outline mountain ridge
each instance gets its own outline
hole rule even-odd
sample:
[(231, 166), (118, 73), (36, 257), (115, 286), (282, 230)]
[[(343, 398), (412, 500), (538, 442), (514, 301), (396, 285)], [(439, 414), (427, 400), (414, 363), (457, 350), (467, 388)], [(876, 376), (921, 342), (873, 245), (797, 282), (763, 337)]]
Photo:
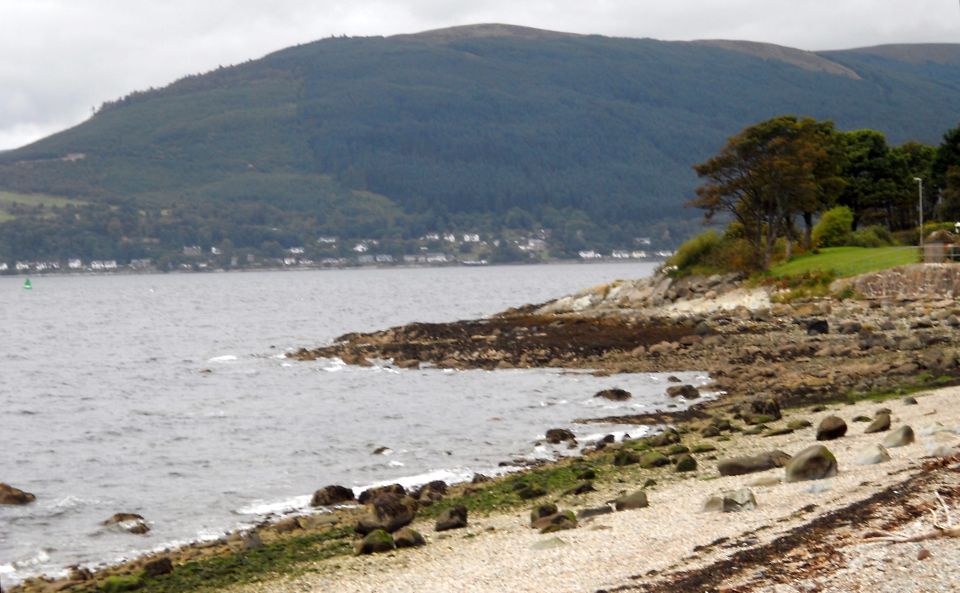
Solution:
[[(181, 79), (161, 89), (134, 93), (103, 105), (89, 121), (16, 150), (0, 153), (0, 191), (45, 194), (83, 200), (91, 205), (73, 220), (49, 210), (32, 214), (19, 207), (14, 219), (0, 224), (0, 254), (114, 252), (146, 257), (160, 244), (166, 249), (224, 242), (255, 250), (312, 243), (318, 235), (403, 241), (444, 230), (479, 232), (489, 237), (522, 237), (545, 228), (560, 255), (591, 248), (631, 248), (636, 237), (655, 237), (668, 247), (696, 228), (696, 213), (682, 209), (697, 183), (691, 165), (707, 158), (743, 126), (786, 112), (834, 120), (841, 129), (876, 127), (896, 143), (912, 140), (933, 143), (960, 118), (955, 92), (960, 86), (960, 68), (951, 65), (953, 46), (808, 52), (766, 44), (726, 41), (679, 42), (569, 34), (503, 25), (491, 24), (434, 30), (403, 37), (330, 38), (280, 50), (256, 60)], [(69, 154), (84, 154), (83, 159), (61, 160)], [(921, 63), (894, 60), (898, 54)], [(920, 59), (931, 51), (938, 61)]]

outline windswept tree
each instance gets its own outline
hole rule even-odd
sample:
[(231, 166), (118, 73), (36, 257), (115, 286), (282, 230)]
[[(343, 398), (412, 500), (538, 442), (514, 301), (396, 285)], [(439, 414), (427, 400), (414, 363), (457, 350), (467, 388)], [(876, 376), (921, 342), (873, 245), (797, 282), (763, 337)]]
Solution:
[(741, 224), (745, 236), (752, 246), (757, 267), (767, 269), (771, 263), (777, 238), (783, 237), (787, 239), (788, 250), (795, 233), (794, 219), (800, 215), (805, 224), (804, 242), (808, 245), (814, 215), (832, 202), (844, 185), (838, 175), (838, 161), (833, 124), (794, 116), (780, 116), (749, 127), (729, 139), (718, 155), (694, 167), (697, 174), (706, 181), (697, 190), (697, 197), (689, 205), (703, 209), (707, 221), (724, 212)]

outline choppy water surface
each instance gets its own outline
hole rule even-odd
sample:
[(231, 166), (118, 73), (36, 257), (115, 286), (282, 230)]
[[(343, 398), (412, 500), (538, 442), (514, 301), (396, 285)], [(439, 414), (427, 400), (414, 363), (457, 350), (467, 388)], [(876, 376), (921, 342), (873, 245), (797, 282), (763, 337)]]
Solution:
[[(533, 446), (549, 427), (568, 426), (581, 436), (605, 433), (617, 427), (572, 425), (572, 419), (666, 407), (665, 376), (641, 375), (600, 378), (545, 370), (467, 371), (364, 369), (345, 367), (336, 361), (290, 362), (281, 355), (288, 349), (322, 344), (347, 331), (379, 329), (412, 321), (445, 321), (482, 316), (524, 303), (539, 302), (612, 279), (649, 275), (653, 266), (639, 264), (171, 275), (35, 278), (32, 292), (21, 289), (22, 279), (0, 277), (0, 480), (37, 494), (37, 502), (23, 507), (0, 507), (0, 577), (5, 585), (35, 573), (59, 574), (68, 563), (95, 565), (175, 543), (213, 537), (272, 513), (305, 507), (313, 490), (333, 482), (357, 487), (392, 480), (468, 479), (474, 471), (493, 472), (501, 461), (552, 453)], [(98, 523), (120, 511), (144, 514), (153, 528), (146, 537), (103, 531)], [(631, 390), (636, 398), (623, 404), (592, 399), (597, 390), (615, 386)], [(371, 455), (381, 445), (391, 448), (389, 455)], [(702, 383), (707, 378), (688, 373), (689, 380)]]

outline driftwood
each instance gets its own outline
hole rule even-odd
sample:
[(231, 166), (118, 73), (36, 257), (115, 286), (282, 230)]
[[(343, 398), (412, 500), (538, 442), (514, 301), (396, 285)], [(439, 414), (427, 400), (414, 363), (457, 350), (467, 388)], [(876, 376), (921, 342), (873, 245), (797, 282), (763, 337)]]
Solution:
[(933, 530), (909, 537), (899, 536), (883, 531), (871, 531), (867, 536), (871, 541), (884, 542), (891, 544), (918, 542), (942, 538), (960, 537), (960, 526), (955, 525), (950, 508), (937, 492), (936, 497), (944, 516), (945, 524), (940, 521), (937, 510), (931, 508)]

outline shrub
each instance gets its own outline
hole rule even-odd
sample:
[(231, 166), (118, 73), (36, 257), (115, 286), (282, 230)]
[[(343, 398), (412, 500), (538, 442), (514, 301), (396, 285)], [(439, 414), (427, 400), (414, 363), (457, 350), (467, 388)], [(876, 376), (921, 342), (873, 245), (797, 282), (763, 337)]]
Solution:
[(893, 235), (886, 227), (880, 226), (871, 226), (852, 233), (849, 242), (850, 245), (862, 247), (881, 247), (894, 245), (895, 241)]
[(667, 265), (676, 267), (679, 273), (687, 272), (697, 267), (709, 265), (708, 261), (711, 255), (721, 244), (721, 238), (715, 230), (709, 230), (692, 238), (681, 245), (673, 256), (668, 260)]
[(849, 243), (852, 232), (853, 214), (851, 210), (843, 205), (824, 212), (812, 232), (812, 237), (815, 244), (821, 247), (841, 246)]

